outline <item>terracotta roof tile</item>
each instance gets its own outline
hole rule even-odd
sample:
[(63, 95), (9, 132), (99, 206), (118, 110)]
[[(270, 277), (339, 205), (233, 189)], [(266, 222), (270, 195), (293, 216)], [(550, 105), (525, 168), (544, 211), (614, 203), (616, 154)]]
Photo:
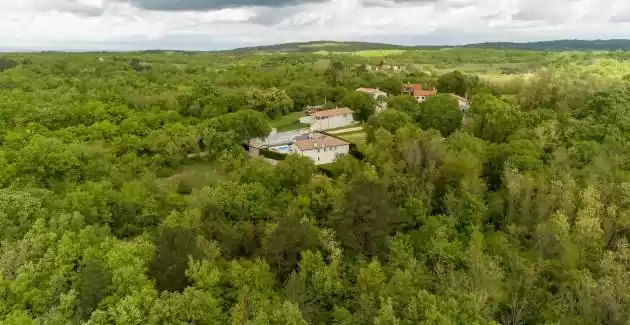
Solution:
[(303, 151), (308, 150), (312, 150), (318, 148), (330, 147), (334, 147), (346, 145), (350, 143), (340, 139), (320, 134), (315, 138), (307, 140), (299, 140), (295, 143), (299, 149)]
[(436, 94), (434, 91), (430, 90), (416, 90), (418, 91), (414, 91), (414, 96), (426, 96), (424, 97), (432, 96)]
[(436, 94), (436, 92), (432, 90), (424, 90), (420, 84), (404, 84), (403, 87), (403, 92), (411, 92), (413, 97), (424, 96), (432, 96)]

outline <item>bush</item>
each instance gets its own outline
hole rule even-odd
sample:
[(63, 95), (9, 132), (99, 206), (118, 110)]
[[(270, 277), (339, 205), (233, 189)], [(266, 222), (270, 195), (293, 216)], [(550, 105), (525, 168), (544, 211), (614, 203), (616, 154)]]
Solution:
[(11, 69), (17, 66), (19, 64), (15, 61), (10, 59), (3, 58), (0, 58), (0, 71), (3, 71)]
[(181, 180), (178, 184), (177, 189), (177, 193), (181, 195), (188, 195), (192, 193), (193, 189), (194, 188), (190, 185), (188, 180)]
[(286, 159), (287, 155), (285, 154), (270, 150), (266, 149), (260, 149), (260, 155), (266, 158), (277, 160), (281, 161)]

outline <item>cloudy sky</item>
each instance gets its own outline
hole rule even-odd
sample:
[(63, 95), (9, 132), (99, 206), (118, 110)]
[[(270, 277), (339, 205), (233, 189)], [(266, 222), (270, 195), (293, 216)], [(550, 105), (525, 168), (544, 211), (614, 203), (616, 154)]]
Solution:
[(14, 49), (33, 50), (45, 49), (54, 50), (119, 50), (157, 48), (172, 49), (209, 50), (297, 41), (320, 40), (350, 40), (422, 45), (458, 44), (489, 41), (525, 41), (570, 38), (589, 39), (630, 38), (630, 1), (626, 0), (0, 0), (0, 50)]

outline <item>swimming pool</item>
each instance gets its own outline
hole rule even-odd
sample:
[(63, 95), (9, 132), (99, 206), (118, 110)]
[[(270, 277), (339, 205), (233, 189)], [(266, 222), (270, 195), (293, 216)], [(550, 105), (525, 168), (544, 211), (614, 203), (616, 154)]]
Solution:
[(290, 146), (288, 145), (282, 145), (280, 146), (275, 146), (270, 148), (270, 150), (279, 152), (284, 153), (290, 153)]

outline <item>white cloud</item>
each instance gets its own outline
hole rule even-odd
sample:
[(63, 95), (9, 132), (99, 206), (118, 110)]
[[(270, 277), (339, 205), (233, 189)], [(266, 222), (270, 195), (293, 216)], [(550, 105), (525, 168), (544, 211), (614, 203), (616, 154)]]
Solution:
[(1, 0), (0, 5), (0, 44), (9, 48), (32, 48), (115, 49), (121, 47), (134, 48), (181, 47), (191, 49), (213, 49), (219, 47), (277, 43), (291, 41), (326, 39), (347, 40), (369, 40), (390, 42), (446, 44), (483, 41), (527, 41), (541, 39), (574, 38), (630, 38), (630, 4), (623, 0), (409, 0), (330, 0), (324, 3), (305, 3), (286, 7), (238, 6), (215, 10), (165, 11), (145, 10), (119, 0)]

